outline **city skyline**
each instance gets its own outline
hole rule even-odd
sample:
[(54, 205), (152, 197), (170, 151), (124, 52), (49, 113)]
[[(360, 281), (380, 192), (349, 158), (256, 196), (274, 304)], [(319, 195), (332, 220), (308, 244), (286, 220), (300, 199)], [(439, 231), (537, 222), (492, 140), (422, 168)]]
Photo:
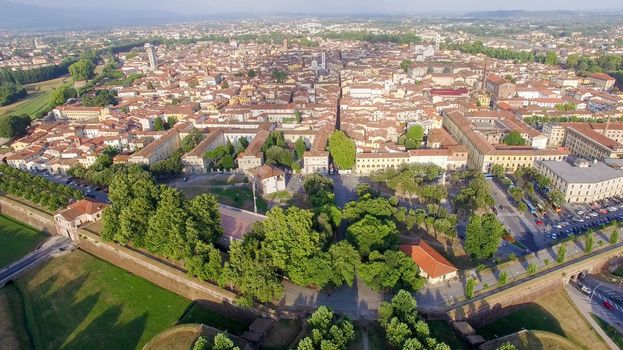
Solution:
[(530, 11), (585, 11), (616, 10), (623, 9), (620, 2), (615, 0), (599, 0), (588, 3), (583, 1), (567, 1), (557, 0), (545, 2), (533, 0), (524, 1), (520, 3), (512, 2), (497, 2), (493, 8), (489, 0), (479, 0), (467, 2), (455, 0), (444, 0), (426, 3), (400, 0), (372, 1), (361, 1), (349, 0), (337, 2), (325, 0), (321, 0), (313, 2), (303, 1), (269, 0), (260, 2), (251, 2), (243, 0), (233, 0), (226, 3), (200, 0), (183, 0), (174, 2), (161, 0), (153, 1), (142, 0), (134, 1), (130, 3), (118, 0), (113, 0), (102, 3), (79, 3), (69, 0), (52, 1), (48, 0), (11, 0), (12, 3), (54, 8), (91, 9), (117, 9), (121, 7), (127, 10), (140, 10), (159, 11), (183, 15), (202, 15), (236, 13), (249, 13), (260, 14), (277, 13), (356, 14), (360, 13), (371, 14), (439, 13), (466, 13), (476, 11), (511, 11), (515, 10)]

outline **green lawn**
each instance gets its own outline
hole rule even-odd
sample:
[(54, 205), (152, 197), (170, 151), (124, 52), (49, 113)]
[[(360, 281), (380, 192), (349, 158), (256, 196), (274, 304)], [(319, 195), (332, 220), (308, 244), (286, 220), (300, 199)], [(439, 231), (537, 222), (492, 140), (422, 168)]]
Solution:
[(190, 301), (110, 264), (81, 251), (76, 251), (71, 254), (53, 259), (45, 265), (29, 272), (17, 281), (17, 285), (24, 298), (24, 306), (29, 330), (36, 349), (140, 349), (149, 340), (161, 331), (174, 325), (190, 304)]
[(24, 102), (18, 106), (14, 109), (8, 110), (6, 114), (21, 115), (26, 114), (34, 118), (38, 112), (42, 111), (47, 107), (49, 103), (50, 97), (53, 91), (50, 90), (45, 92), (34, 92), (29, 95)]
[[(208, 192), (216, 196), (218, 202), (228, 205), (246, 210), (253, 211), (253, 195), (251, 189), (244, 187), (231, 187), (227, 188), (217, 187), (208, 188)], [(258, 212), (265, 213), (267, 209), (267, 203), (257, 194), (257, 202)]]
[(180, 319), (178, 323), (180, 324), (201, 323), (227, 332), (236, 335), (240, 335), (248, 329), (249, 324), (244, 323), (224, 316), (214, 311), (208, 309), (194, 302), (191, 307), (187, 311)]
[(619, 348), (623, 349), (623, 335), (620, 333), (612, 326), (599, 317), (591, 313), (591, 316), (596, 322), (604, 331), (608, 336)]
[(19, 222), (5, 216), (0, 215), (0, 268), (18, 260), (36, 247), (38, 243), (42, 241), (45, 237), (43, 234), (36, 230)]
[(541, 330), (551, 332), (566, 337), (565, 333), (560, 326), (559, 321), (550, 314), (547, 310), (536, 304), (530, 304), (478, 329), (477, 333), (488, 339), (493, 339), (498, 336), (502, 336), (516, 332), (523, 329), (534, 330)]

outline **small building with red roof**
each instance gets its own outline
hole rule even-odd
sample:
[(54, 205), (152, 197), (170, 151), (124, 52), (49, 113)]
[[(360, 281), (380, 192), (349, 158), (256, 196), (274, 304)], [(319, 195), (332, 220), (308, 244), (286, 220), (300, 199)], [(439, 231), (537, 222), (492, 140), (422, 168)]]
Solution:
[(418, 243), (401, 245), (400, 250), (410, 257), (420, 267), (420, 275), (425, 278), (426, 278), (429, 283), (434, 284), (457, 277), (458, 269), (451, 263), (424, 241), (420, 240)]
[(102, 216), (103, 210), (109, 205), (89, 198), (85, 198), (72, 203), (67, 207), (59, 211), (54, 217), (57, 233), (68, 237), (75, 241), (78, 240), (78, 228), (83, 224), (98, 221)]

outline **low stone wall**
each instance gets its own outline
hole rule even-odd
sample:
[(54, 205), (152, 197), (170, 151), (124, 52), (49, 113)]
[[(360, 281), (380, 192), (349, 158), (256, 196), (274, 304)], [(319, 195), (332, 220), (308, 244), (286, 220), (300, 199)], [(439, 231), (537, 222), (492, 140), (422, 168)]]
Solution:
[(50, 235), (57, 234), (54, 222), (53, 215), (31, 205), (25, 201), (2, 195), (0, 195), (0, 213), (4, 215), (9, 216), (28, 225), (41, 231), (46, 234)]

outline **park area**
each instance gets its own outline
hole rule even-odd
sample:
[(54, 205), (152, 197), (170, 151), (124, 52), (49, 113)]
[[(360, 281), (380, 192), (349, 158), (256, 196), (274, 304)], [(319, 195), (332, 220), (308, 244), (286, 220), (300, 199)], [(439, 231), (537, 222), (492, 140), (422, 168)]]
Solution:
[(26, 97), (10, 105), (0, 107), (0, 116), (9, 115), (19, 115), (26, 114), (34, 118), (35, 118), (37, 114), (47, 108), (53, 90), (65, 83), (71, 81), (71, 78), (67, 76), (32, 84), (24, 85), (28, 93)]
[(0, 268), (16, 261), (34, 249), (45, 237), (42, 233), (37, 230), (5, 216), (0, 215)]
[[(559, 335), (573, 343), (575, 347), (579, 349), (604, 350), (608, 349), (608, 345), (603, 340), (583, 317), (561, 287), (555, 291), (544, 296), (535, 302), (522, 307), (506, 316), (496, 320), (477, 329), (477, 333), (490, 340), (517, 332), (523, 329), (543, 331)], [(561, 343), (552, 347), (558, 349), (568, 349), (566, 345)], [(555, 341), (555, 337), (549, 337), (548, 342)]]
[(13, 335), (7, 337), (8, 350), (32, 347), (43, 349), (140, 349), (154, 336), (164, 330), (179, 323), (199, 322), (231, 330), (231, 332), (238, 333), (247, 326), (222, 315), (198, 306), (190, 301), (86, 253), (79, 250), (67, 255), (53, 259), (45, 265), (27, 273), (15, 283), (0, 290), (0, 310), (14, 310), (10, 313), (0, 312), (0, 335)]

